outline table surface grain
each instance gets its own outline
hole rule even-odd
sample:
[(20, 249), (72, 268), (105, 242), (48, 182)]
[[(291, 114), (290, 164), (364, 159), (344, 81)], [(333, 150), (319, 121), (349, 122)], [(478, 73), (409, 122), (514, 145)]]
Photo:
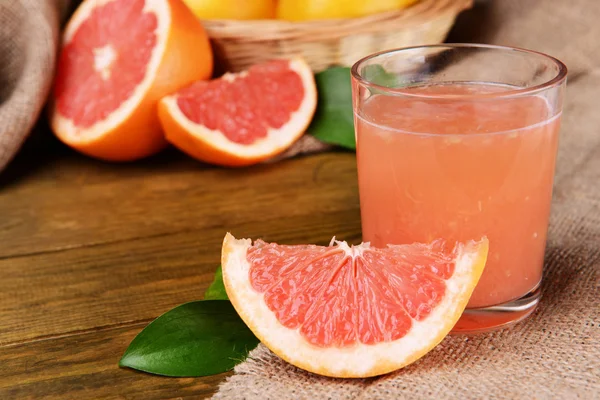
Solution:
[(61, 146), (42, 131), (43, 138), (26, 147), (6, 171), (0, 174), (0, 399), (139, 399), (202, 398), (210, 396), (227, 374), (203, 378), (165, 378), (119, 368), (117, 362), (134, 336), (157, 316), (184, 302), (201, 299), (219, 263), (222, 238), (228, 230), (238, 237), (261, 238), (282, 243), (328, 243), (333, 235), (355, 243), (360, 241), (360, 219), (354, 153), (332, 152), (241, 169), (227, 169), (208, 166), (192, 160), (172, 149), (149, 159), (129, 164), (110, 164), (84, 157)]

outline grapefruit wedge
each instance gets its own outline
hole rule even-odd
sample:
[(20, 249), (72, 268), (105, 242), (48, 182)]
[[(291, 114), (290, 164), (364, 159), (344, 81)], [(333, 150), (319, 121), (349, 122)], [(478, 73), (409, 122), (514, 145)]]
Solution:
[(84, 0), (67, 25), (59, 58), (50, 112), (51, 127), (61, 141), (85, 154), (106, 160), (127, 161), (144, 157), (160, 151), (166, 144), (157, 115), (157, 103), (162, 97), (197, 80), (211, 78), (213, 58), (208, 38), (201, 24), (181, 0)]
[(180, 149), (198, 160), (224, 166), (241, 166), (254, 164), (272, 157), (289, 148), (305, 131), (313, 117), (317, 101), (315, 81), (310, 67), (300, 58), (289, 60), (277, 60), (253, 66), (249, 70), (235, 74), (229, 73), (218, 79), (208, 82), (203, 81), (197, 82), (162, 100), (159, 106), (159, 115), (167, 140)]
[(384, 374), (401, 368), (417, 360), (437, 345), (450, 331), (461, 315), (484, 269), (488, 248), (488, 239), (457, 244), (451, 248), (441, 239), (428, 244), (392, 245), (385, 248), (373, 248), (367, 243), (351, 247), (346, 242), (332, 241), (331, 246), (301, 245), (281, 245), (246, 239), (238, 240), (228, 233), (224, 240), (222, 252), (223, 278), (227, 293), (237, 312), (262, 343), (283, 359), (304, 370), (331, 377), (368, 377)]

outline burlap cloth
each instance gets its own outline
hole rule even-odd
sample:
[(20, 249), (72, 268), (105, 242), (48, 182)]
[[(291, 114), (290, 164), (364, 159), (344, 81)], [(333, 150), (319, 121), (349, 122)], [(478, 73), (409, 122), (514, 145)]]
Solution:
[(60, 14), (66, 10), (63, 0), (0, 0), (0, 171), (13, 158), (37, 120), (44, 106), (51, 84), (54, 69), (59, 31)]
[(600, 137), (600, 0), (553, 1), (549, 0), (495, 0), (491, 12), (485, 14), (484, 31), (477, 31), (478, 41), (530, 48), (550, 53), (564, 61), (570, 69), (563, 123), (541, 304), (532, 317), (510, 329), (476, 336), (451, 336), (421, 360), (399, 372), (378, 378), (362, 380), (345, 380), (325, 378), (302, 371), (282, 361), (261, 345), (252, 352), (249, 359), (235, 368), (235, 373), (221, 385), (215, 399), (493, 399), (600, 399)]

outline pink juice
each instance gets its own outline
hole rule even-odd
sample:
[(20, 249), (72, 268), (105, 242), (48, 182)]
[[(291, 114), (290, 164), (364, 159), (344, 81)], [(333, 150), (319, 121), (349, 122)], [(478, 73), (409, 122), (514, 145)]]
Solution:
[[(536, 96), (487, 98), (478, 94), (495, 93), (515, 88), (482, 84), (444, 84), (404, 89), (416, 93), (436, 96), (423, 98), (407, 96), (374, 95), (364, 101), (356, 118), (357, 152), (363, 238), (376, 246), (384, 246), (389, 243), (429, 242), (436, 238), (443, 238), (452, 242), (489, 237), (490, 249), (484, 273), (469, 302), (468, 308), (484, 307), (503, 303), (519, 298), (536, 287), (541, 279), (558, 138), (560, 114), (553, 116), (544, 98)], [(465, 97), (451, 96), (469, 94)]]

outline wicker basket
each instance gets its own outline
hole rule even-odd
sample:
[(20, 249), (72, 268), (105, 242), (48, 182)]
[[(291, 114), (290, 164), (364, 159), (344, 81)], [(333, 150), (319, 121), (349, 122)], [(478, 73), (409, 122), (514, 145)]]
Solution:
[(238, 71), (246, 69), (253, 64), (271, 59), (302, 56), (315, 72), (337, 65), (349, 66), (359, 59), (369, 54), (383, 50), (414, 45), (442, 43), (458, 15), (463, 10), (472, 6), (473, 0), (422, 0), (405, 10), (388, 12), (359, 18), (300, 22), (273, 20), (240, 21), (220, 20), (207, 20), (203, 22), (212, 40), (216, 58), (219, 68), (230, 71)]

